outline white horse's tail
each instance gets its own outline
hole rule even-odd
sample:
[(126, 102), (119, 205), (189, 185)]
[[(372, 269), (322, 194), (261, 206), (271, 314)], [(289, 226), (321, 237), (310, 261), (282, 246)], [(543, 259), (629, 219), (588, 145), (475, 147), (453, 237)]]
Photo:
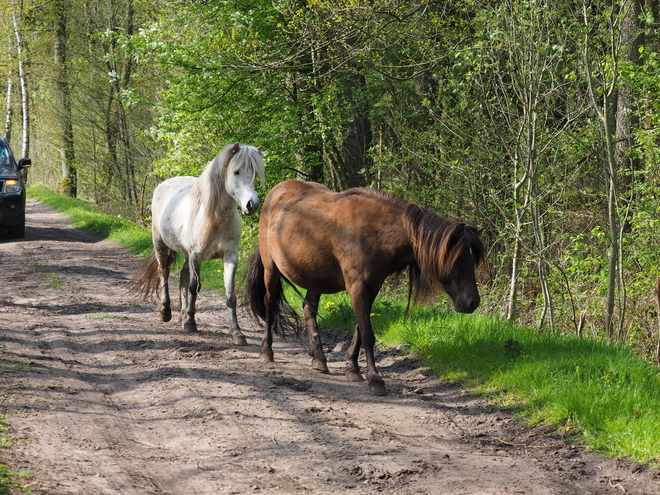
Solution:
[(140, 268), (135, 276), (131, 279), (129, 293), (137, 295), (144, 301), (149, 300), (153, 294), (155, 294), (159, 287), (159, 265), (154, 251)]

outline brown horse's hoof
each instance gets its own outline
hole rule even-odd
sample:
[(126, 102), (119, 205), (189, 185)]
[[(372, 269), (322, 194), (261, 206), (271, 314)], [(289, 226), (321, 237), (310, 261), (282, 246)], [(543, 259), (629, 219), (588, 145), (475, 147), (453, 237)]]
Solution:
[(360, 382), (364, 380), (364, 379), (360, 372), (358, 371), (350, 370), (346, 370), (345, 372), (345, 376), (348, 381), (353, 382)]
[(195, 322), (186, 322), (183, 326), (183, 330), (188, 333), (193, 333), (197, 332), (197, 327)]
[(232, 337), (234, 345), (241, 346), (247, 346), (247, 341), (244, 335), (241, 334), (237, 335), (235, 333)]
[(329, 373), (329, 369), (328, 369), (326, 361), (322, 360), (318, 358), (313, 358), (312, 361), (312, 368), (320, 372), (325, 373)]
[(387, 395), (387, 390), (384, 383), (382, 382), (373, 382), (369, 384), (369, 388), (372, 395), (377, 396), (383, 396)]
[(262, 351), (260, 354), (260, 357), (263, 363), (273, 363), (274, 361), (274, 356), (272, 352), (266, 352)]
[(161, 320), (164, 322), (168, 322), (170, 321), (172, 317), (172, 313), (170, 308), (168, 308), (160, 311)]

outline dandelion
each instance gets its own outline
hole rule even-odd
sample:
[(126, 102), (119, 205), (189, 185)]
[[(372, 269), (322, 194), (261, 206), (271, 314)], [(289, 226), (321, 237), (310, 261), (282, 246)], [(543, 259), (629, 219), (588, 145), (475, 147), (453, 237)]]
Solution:
[(325, 305), (325, 310), (328, 311), (329, 314), (332, 314), (337, 311), (337, 308), (334, 302), (328, 301)]

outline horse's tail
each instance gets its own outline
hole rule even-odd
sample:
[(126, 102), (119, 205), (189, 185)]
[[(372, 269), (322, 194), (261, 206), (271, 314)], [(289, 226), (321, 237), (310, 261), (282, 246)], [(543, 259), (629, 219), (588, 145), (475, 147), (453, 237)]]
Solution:
[(131, 279), (129, 293), (138, 295), (143, 301), (147, 301), (157, 290), (159, 286), (159, 275), (158, 271), (159, 267), (155, 252), (151, 254), (140, 268), (135, 276)]
[[(248, 263), (244, 293), (244, 298), (249, 306), (255, 318), (259, 319), (265, 322), (267, 319), (265, 297), (266, 297), (266, 288), (264, 275), (265, 271), (258, 246), (255, 250)], [(301, 325), (299, 316), (288, 303), (283, 293), (282, 287), (281, 276), (277, 282), (274, 297), (274, 307), (272, 311), (272, 331), (280, 337), (284, 337), (288, 334), (293, 333), (298, 334)]]

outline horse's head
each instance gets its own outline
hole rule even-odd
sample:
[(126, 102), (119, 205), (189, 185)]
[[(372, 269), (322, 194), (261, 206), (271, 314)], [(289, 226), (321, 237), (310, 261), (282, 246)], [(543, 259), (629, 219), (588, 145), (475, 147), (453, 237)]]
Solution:
[(413, 203), (408, 203), (404, 213), (405, 224), (415, 257), (416, 264), (411, 265), (411, 281), (416, 302), (423, 301), (440, 286), (449, 295), (453, 302), (456, 311), (464, 313), (473, 313), (480, 304), (480, 298), (476, 283), (475, 269), (485, 258), (485, 249), (480, 237), (480, 230), (462, 223), (446, 219)]
[(452, 235), (452, 241), (444, 259), (448, 264), (445, 274), (441, 280), (441, 284), (444, 290), (450, 297), (457, 312), (466, 313), (473, 313), (481, 303), (475, 276), (475, 269), (484, 258), (484, 248), (479, 236), (479, 231), (474, 228), (459, 223)]
[(225, 174), (225, 191), (236, 201), (244, 215), (253, 215), (257, 210), (260, 203), (254, 184), (257, 174), (263, 184), (265, 176), (263, 160), (261, 154), (260, 148), (245, 145), (241, 146), (237, 143), (233, 145), (230, 145), (230, 152), (232, 156), (228, 164)]

